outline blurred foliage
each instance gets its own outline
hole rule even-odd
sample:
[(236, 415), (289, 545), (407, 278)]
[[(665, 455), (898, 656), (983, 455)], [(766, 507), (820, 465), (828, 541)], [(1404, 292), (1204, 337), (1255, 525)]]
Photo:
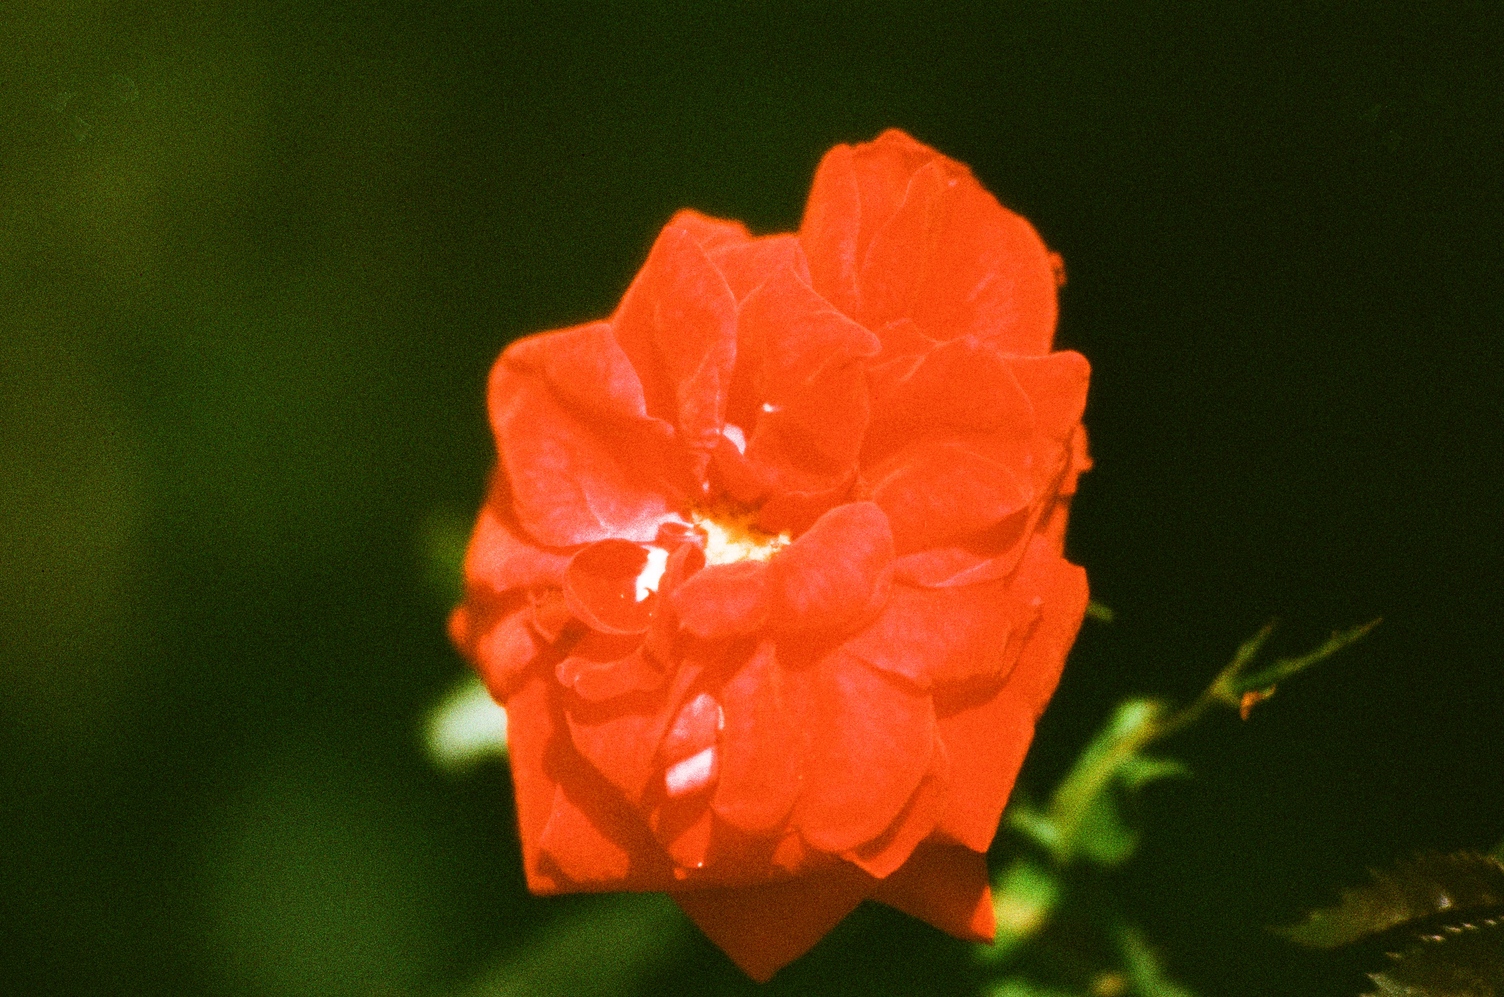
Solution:
[(504, 709), (494, 701), (484, 684), (475, 676), (467, 676), (454, 686), (430, 712), (425, 725), (425, 743), (429, 756), (440, 768), (453, 772), (463, 771), (488, 758), (505, 758), (507, 750), (507, 715)]

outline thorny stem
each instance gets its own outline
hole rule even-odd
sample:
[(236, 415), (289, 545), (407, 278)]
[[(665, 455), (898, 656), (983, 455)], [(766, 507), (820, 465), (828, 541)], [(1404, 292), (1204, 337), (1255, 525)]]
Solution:
[(1277, 621), (1269, 621), (1253, 636), (1241, 644), (1229, 663), (1193, 702), (1164, 719), (1151, 721), (1140, 746), (1166, 739), (1195, 724), (1209, 708), (1221, 704), (1237, 709), (1242, 706), (1245, 695), (1253, 693), (1264, 697), (1271, 694), (1277, 684), (1334, 654), (1363, 637), (1379, 624), (1382, 618), (1375, 619), (1344, 630), (1334, 631), (1326, 641), (1310, 652), (1299, 657), (1278, 659), (1269, 666), (1251, 675), (1245, 674), (1274, 630)]

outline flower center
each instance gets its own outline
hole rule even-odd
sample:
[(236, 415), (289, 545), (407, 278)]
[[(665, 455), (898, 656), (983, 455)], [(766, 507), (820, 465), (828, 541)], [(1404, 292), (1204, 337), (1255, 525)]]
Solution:
[(690, 513), (691, 522), (704, 533), (706, 538), (705, 555), (707, 565), (727, 564), (750, 560), (765, 561), (792, 541), (789, 533), (770, 534), (754, 526), (755, 512), (721, 508), (707, 510), (696, 510)]

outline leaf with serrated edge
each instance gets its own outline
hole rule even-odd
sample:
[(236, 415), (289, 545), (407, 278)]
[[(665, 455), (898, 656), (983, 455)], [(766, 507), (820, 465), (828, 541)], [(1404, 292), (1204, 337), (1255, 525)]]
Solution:
[(1403, 925), (1442, 914), (1464, 919), (1468, 912), (1504, 906), (1504, 864), (1494, 857), (1473, 852), (1459, 852), (1449, 855), (1425, 854), (1390, 871), (1374, 871), (1372, 885), (1343, 890), (1339, 905), (1313, 911), (1302, 924), (1275, 930), (1296, 943), (1319, 948), (1336, 948)]
[(1427, 936), (1420, 946), (1396, 958), (1394, 965), (1384, 972), (1370, 975), (1378, 989), (1370, 997), (1501, 997), (1504, 993), (1504, 920), (1489, 919), (1477, 922), (1464, 922), (1444, 927), (1436, 934)]

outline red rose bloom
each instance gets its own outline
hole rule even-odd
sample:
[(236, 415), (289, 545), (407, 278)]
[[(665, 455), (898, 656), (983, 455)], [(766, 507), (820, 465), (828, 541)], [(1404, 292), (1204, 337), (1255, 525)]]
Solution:
[(528, 337), (508, 346), (491, 374), (488, 405), (501, 460), (466, 556), (466, 599), (450, 621), (453, 636), (506, 708), (526, 875), (533, 892), (663, 890), (753, 978), (764, 979), (809, 948), (864, 898), (878, 899), (966, 939), (991, 940), (994, 926), (984, 856), (1041, 712), (1050, 697), (1088, 601), (1084, 572), (1062, 558), (1063, 531), (1077, 475), (1089, 465), (1081, 421), (1090, 368), (1076, 352), (1052, 352), (1058, 264), (1028, 222), (998, 205), (965, 168), (895, 130), (868, 144), (833, 148), (819, 166), (800, 232), (753, 238), (741, 224), (683, 211), (668, 222), (612, 319)]

